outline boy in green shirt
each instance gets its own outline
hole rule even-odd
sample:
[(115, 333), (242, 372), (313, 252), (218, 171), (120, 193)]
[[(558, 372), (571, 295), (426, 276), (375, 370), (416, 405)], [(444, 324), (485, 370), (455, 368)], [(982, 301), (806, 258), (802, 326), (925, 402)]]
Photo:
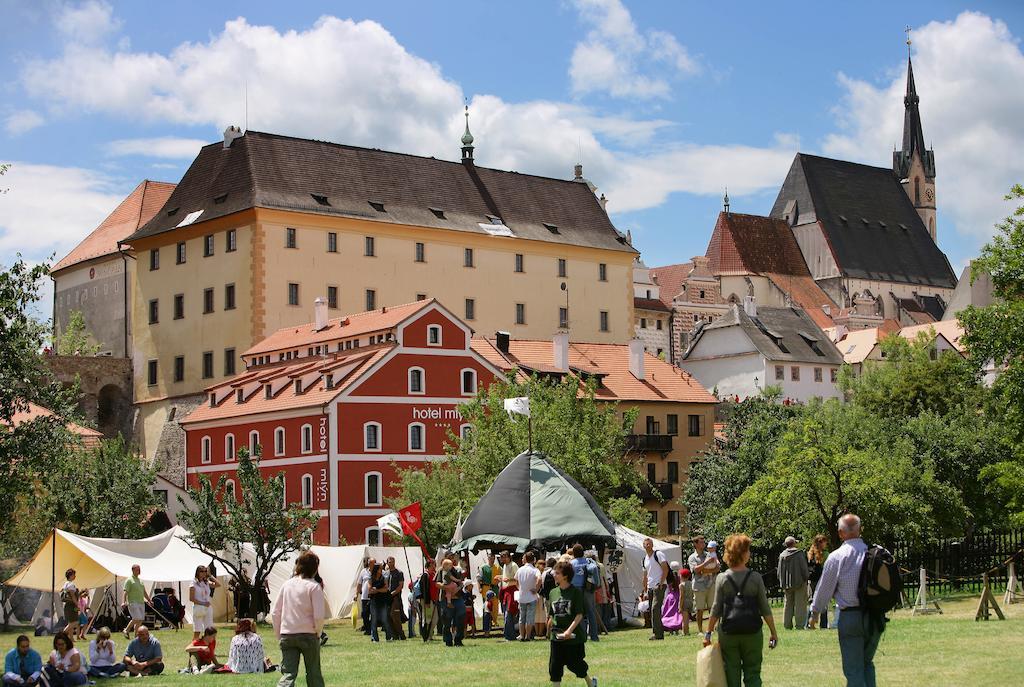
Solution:
[(597, 687), (597, 678), (588, 676), (589, 667), (585, 659), (586, 634), (581, 625), (585, 612), (583, 592), (571, 584), (574, 573), (572, 566), (569, 562), (563, 561), (556, 564), (554, 574), (557, 585), (550, 593), (548, 599), (548, 634), (550, 638), (549, 674), (552, 685), (561, 685), (564, 669), (568, 668), (573, 674), (582, 679), (587, 687)]

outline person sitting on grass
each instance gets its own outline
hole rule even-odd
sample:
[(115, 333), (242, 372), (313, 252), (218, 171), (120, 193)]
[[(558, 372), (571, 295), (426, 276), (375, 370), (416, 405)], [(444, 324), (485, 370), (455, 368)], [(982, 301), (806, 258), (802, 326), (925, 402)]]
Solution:
[(4, 670), (2, 681), (3, 687), (30, 687), (39, 683), (43, 668), (40, 654), (30, 647), (30, 639), (25, 635), (19, 635), (16, 641), (16, 647), (8, 652), (5, 657)]
[(261, 637), (256, 633), (253, 620), (248, 618), (241, 618), (237, 620), (235, 634), (231, 641), (227, 664), (216, 672), (227, 672), (244, 674), (265, 672), (267, 664), (265, 650)]
[(71, 636), (65, 632), (58, 632), (54, 637), (53, 645), (54, 649), (50, 655), (48, 663), (41, 678), (44, 683), (50, 687), (77, 687), (87, 684), (86, 666), (78, 649), (75, 649)]
[(89, 643), (89, 657), (90, 665), (87, 672), (90, 677), (115, 677), (125, 671), (125, 665), (117, 660), (114, 643), (111, 638), (111, 629), (103, 626), (98, 632), (96, 638)]
[(216, 627), (208, 627), (204, 629), (203, 636), (195, 640), (184, 649), (190, 658), (194, 657), (196, 661), (196, 667), (202, 669), (208, 666), (216, 668), (222, 665), (216, 658), (216, 639), (217, 631)]
[(162, 674), (164, 668), (160, 644), (158, 640), (150, 634), (149, 627), (142, 625), (137, 629), (135, 638), (128, 645), (123, 659), (127, 672), (133, 676), (150, 676)]
[(557, 586), (550, 592), (548, 600), (548, 634), (550, 638), (549, 674), (551, 685), (560, 686), (565, 668), (584, 681), (586, 687), (597, 687), (597, 678), (589, 676), (589, 667), (585, 659), (585, 644), (588, 633), (581, 627), (586, 611), (582, 590), (572, 585), (574, 570), (572, 563), (565, 561), (561, 561), (555, 565), (555, 579)]

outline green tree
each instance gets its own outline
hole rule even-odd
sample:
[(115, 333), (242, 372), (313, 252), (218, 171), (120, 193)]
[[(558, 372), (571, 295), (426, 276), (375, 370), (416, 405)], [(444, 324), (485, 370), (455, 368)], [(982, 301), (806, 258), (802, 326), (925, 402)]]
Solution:
[[(7, 542), (7, 530), (14, 524), (12, 517), (19, 493), (39, 475), (44, 474), (55, 459), (64, 454), (67, 446), (74, 444), (75, 438), (66, 428), (66, 420), (75, 418), (75, 404), (77, 389), (64, 387), (55, 380), (40, 354), (49, 336), (48, 327), (30, 316), (31, 308), (39, 299), (40, 284), (49, 272), (46, 265), (29, 266), (19, 257), (9, 269), (0, 271), (0, 541)], [(29, 410), (31, 402), (52, 410), (54, 416), (43, 416), (15, 424), (15, 415)]]
[(844, 512), (857, 512), (864, 520), (870, 537), (875, 540), (926, 539), (954, 533), (947, 523), (962, 521), (964, 508), (956, 490), (936, 480), (933, 467), (924, 459), (914, 459), (912, 442), (898, 430), (898, 423), (883, 421), (859, 406), (832, 401), (811, 404), (789, 424), (764, 472), (730, 507), (724, 517), (734, 529), (743, 530), (762, 543), (776, 543), (789, 533), (808, 538), (822, 531), (829, 535), (834, 546), (839, 545), (837, 520)]
[(79, 310), (71, 310), (67, 325), (57, 340), (57, 354), (64, 356), (94, 356), (99, 350), (99, 345), (92, 340), (89, 332), (86, 327), (83, 313)]
[[(186, 490), (192, 503), (179, 496), (183, 509), (179, 514), (179, 523), (191, 533), (186, 539), (189, 545), (216, 560), (235, 578), (244, 593), (260, 589), (275, 564), (287, 556), (310, 545), (318, 517), (314, 511), (294, 504), (286, 506), (283, 472), (265, 479), (261, 473), (259, 452), (251, 458), (247, 447), (238, 450), (237, 479), (240, 498), (234, 498), (226, 492), (226, 478), (222, 475), (214, 485), (206, 475), (200, 476), (199, 487)], [(244, 570), (252, 565), (252, 583)]]
[(70, 452), (47, 471), (41, 481), (46, 491), (44, 508), (49, 511), (52, 523), (59, 528), (87, 536), (117, 538), (139, 538), (150, 534), (148, 526), (149, 517), (159, 505), (152, 491), (157, 472), (143, 457), (131, 449), (121, 437), (102, 441), (94, 448), (81, 448)]
[(802, 412), (803, 407), (798, 405), (783, 405), (777, 401), (781, 391), (770, 386), (757, 396), (735, 403), (723, 403), (721, 409), (725, 422), (725, 443), (721, 446), (715, 444), (692, 462), (680, 501), (686, 510), (687, 524), (690, 531), (707, 533), (726, 532), (727, 523), (722, 517), (735, 499), (762, 475), (790, 421)]
[(529, 448), (527, 417), (507, 414), (503, 407), (504, 399), (515, 397), (530, 397), (533, 449), (544, 454), (587, 489), (606, 513), (614, 513), (634, 524), (649, 523), (640, 499), (628, 497), (646, 482), (638, 470), (638, 456), (625, 454), (625, 435), (636, 419), (636, 409), (623, 410), (612, 404), (595, 399), (596, 383), (569, 375), (559, 382), (533, 378), (525, 381), (511, 378), (500, 379), (460, 408), (462, 419), (472, 427), (470, 438), (464, 442), (454, 435), (449, 438), (446, 460), (432, 465), (430, 470), (401, 469), (396, 484), (397, 496), (388, 502), (396, 508), (420, 501), (424, 515), (424, 534), (431, 545), (448, 542), (454, 530), (459, 512), (465, 517), (501, 471), (514, 457)]
[(1024, 427), (1024, 201), (1024, 186), (1016, 184), (1005, 199), (1019, 203), (1012, 213), (998, 225), (996, 234), (972, 264), (972, 280), (985, 273), (990, 276), (995, 300), (994, 304), (981, 308), (970, 306), (958, 315), (965, 329), (964, 342), (978, 365), (994, 364), (999, 371), (992, 388), (1000, 403), (995, 412), (1014, 433), (1015, 454), (984, 468), (981, 473), (982, 480), (987, 484), (990, 496), (1003, 508), (1007, 509), (1014, 523), (1024, 523)]

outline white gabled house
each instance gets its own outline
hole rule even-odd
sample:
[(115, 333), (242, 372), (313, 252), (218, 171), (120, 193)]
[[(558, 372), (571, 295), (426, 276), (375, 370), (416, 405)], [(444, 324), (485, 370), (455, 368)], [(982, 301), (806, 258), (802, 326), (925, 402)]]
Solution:
[(837, 383), (838, 371), (845, 360), (830, 339), (805, 311), (790, 307), (757, 307), (753, 297), (747, 296), (742, 306), (734, 304), (730, 312), (696, 332), (688, 350), (684, 353), (681, 366), (706, 388), (716, 389), (719, 399), (745, 398), (757, 395), (768, 385), (782, 388), (781, 401), (806, 402), (814, 398), (843, 398)]

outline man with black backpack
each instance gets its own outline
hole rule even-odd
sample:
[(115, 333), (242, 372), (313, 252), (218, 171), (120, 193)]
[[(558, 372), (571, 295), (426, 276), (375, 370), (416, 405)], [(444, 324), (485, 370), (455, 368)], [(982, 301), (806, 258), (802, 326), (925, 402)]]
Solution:
[(814, 628), (821, 613), (826, 610), (830, 600), (834, 597), (839, 610), (838, 631), (843, 671), (847, 681), (847, 687), (876, 687), (876, 677), (873, 659), (887, 620), (884, 614), (897, 605), (902, 587), (898, 567), (890, 553), (880, 546), (868, 546), (861, 537), (861, 519), (851, 512), (841, 517), (838, 523), (838, 533), (843, 544), (826, 559), (820, 580), (814, 594), (810, 629)]

